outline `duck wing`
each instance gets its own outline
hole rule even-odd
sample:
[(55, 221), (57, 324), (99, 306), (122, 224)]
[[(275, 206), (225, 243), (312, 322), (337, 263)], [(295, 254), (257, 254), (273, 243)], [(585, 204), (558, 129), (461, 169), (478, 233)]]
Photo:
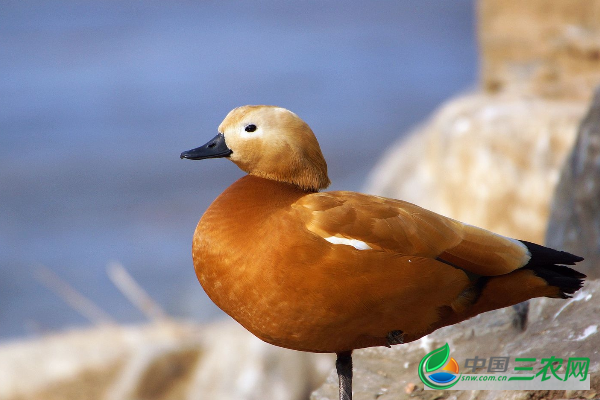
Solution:
[(402, 255), (430, 258), (452, 265), (474, 274), (486, 276), (503, 275), (527, 265), (531, 257), (531, 253), (526, 243), (457, 221), (404, 201), (346, 191), (335, 191), (310, 194), (299, 199), (293, 206), (300, 214), (308, 230), (333, 244), (347, 244), (361, 250), (368, 250), (390, 252)]

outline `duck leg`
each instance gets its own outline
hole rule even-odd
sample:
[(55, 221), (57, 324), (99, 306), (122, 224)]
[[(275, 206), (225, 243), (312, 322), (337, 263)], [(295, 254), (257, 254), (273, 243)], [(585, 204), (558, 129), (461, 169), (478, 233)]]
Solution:
[(344, 351), (346, 352), (337, 353), (336, 368), (338, 376), (339, 382), (339, 400), (352, 400), (352, 351)]
[(529, 300), (516, 304), (512, 306), (514, 311), (515, 311), (515, 315), (512, 322), (514, 327), (521, 331), (525, 331), (527, 326), (529, 307)]

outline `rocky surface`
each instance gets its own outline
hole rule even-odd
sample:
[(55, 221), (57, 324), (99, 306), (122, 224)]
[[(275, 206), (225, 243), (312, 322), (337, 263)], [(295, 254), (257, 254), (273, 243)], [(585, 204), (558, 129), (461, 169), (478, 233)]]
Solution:
[[(390, 348), (372, 348), (354, 351), (354, 400), (419, 399), (443, 399), (472, 400), (476, 399), (585, 398), (598, 398), (600, 391), (600, 281), (589, 281), (574, 298), (567, 300), (541, 298), (531, 301), (528, 326), (524, 332), (513, 326), (514, 311), (511, 307), (482, 314), (472, 319), (450, 327), (443, 328), (418, 341), (403, 345), (397, 345)], [(456, 359), (463, 373), (465, 360), (472, 357), (488, 358), (492, 356), (509, 356), (514, 363), (514, 357), (530, 357), (539, 358), (546, 355), (565, 358), (579, 356), (591, 358), (590, 371), (592, 375), (592, 390), (579, 392), (551, 391), (542, 393), (538, 391), (425, 391), (417, 373), (417, 368), (420, 361), (428, 352), (446, 343), (450, 344), (451, 356)], [(312, 395), (311, 400), (337, 400), (337, 377), (333, 370), (324, 385)]]
[(0, 400), (55, 400), (188, 399), (306, 399), (315, 388), (321, 385), (334, 362), (333, 356), (304, 353), (274, 347), (259, 340), (232, 320), (203, 326), (166, 321), (144, 326), (117, 327), (111, 326), (74, 331), (36, 339), (3, 344), (0, 348)]
[(593, 103), (587, 115), (581, 124), (575, 146), (562, 172), (553, 202), (551, 216), (547, 234), (547, 245), (561, 248), (568, 251), (586, 258), (579, 269), (590, 277), (600, 278), (600, 89), (598, 89)]
[(371, 173), (366, 192), (405, 200), (459, 220), (509, 236), (540, 243), (544, 240), (551, 198), (559, 179), (561, 169), (575, 139), (578, 124), (585, 112), (587, 106), (579, 101), (563, 100), (550, 100), (511, 94), (489, 94), (480, 92), (463, 95), (447, 103), (427, 122), (416, 130), (409, 138), (398, 143), (390, 150)]
[(478, 33), (480, 45), (482, 86), (488, 92), (513, 92), (547, 98), (578, 99), (587, 103), (591, 98), (593, 89), (600, 81), (600, 2), (592, 0), (480, 0), (478, 4)]
[[(3, 343), (0, 347), (0, 399), (49, 398), (58, 398), (50, 394), (78, 386), (82, 394), (77, 397), (71, 397), (65, 394), (65, 398), (82, 398), (87, 394), (92, 398), (101, 398), (97, 395), (106, 387), (130, 354), (145, 346), (153, 346), (160, 343), (174, 343), (191, 335), (189, 327), (169, 324), (161, 324), (152, 326), (120, 327), (109, 325), (91, 329), (73, 331), (44, 337)], [(90, 392), (97, 393), (93, 397)], [(82, 389), (83, 385), (90, 388)]]

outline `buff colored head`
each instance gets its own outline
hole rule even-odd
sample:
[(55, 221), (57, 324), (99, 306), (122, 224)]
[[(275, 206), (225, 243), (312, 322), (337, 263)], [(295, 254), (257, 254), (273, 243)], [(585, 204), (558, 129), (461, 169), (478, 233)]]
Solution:
[(230, 112), (219, 126), (219, 134), (205, 145), (181, 154), (181, 158), (196, 159), (227, 157), (241, 169), (249, 174), (277, 181), (290, 183), (308, 191), (317, 191), (328, 186), (330, 182), (327, 173), (327, 166), (316, 138), (310, 127), (294, 113), (281, 107), (259, 105), (238, 107)]

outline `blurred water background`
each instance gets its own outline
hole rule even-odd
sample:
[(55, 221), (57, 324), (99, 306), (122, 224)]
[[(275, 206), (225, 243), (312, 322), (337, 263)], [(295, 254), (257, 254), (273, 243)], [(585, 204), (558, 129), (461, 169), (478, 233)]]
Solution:
[(230, 109), (243, 104), (275, 104), (291, 109), (309, 123), (319, 139), (328, 164), (333, 189), (360, 190), (370, 169), (390, 144), (426, 116), (445, 99), (471, 86), (476, 80), (476, 46), (474, 34), (474, 6), (472, 0), (336, 1), (262, 1), (250, 2), (218, 1), (38, 1), (34, 2), (4, 1), (0, 4), (0, 339), (34, 334), (88, 323), (33, 277), (39, 264), (45, 265), (122, 322), (142, 321), (145, 317), (124, 298), (106, 276), (106, 264), (114, 259), (123, 263), (133, 276), (171, 315), (208, 321), (222, 315), (204, 294), (195, 277), (190, 254), (192, 233), (199, 217), (216, 196), (243, 173), (227, 160), (180, 161), (179, 152), (201, 145), (214, 136), (219, 123)]

